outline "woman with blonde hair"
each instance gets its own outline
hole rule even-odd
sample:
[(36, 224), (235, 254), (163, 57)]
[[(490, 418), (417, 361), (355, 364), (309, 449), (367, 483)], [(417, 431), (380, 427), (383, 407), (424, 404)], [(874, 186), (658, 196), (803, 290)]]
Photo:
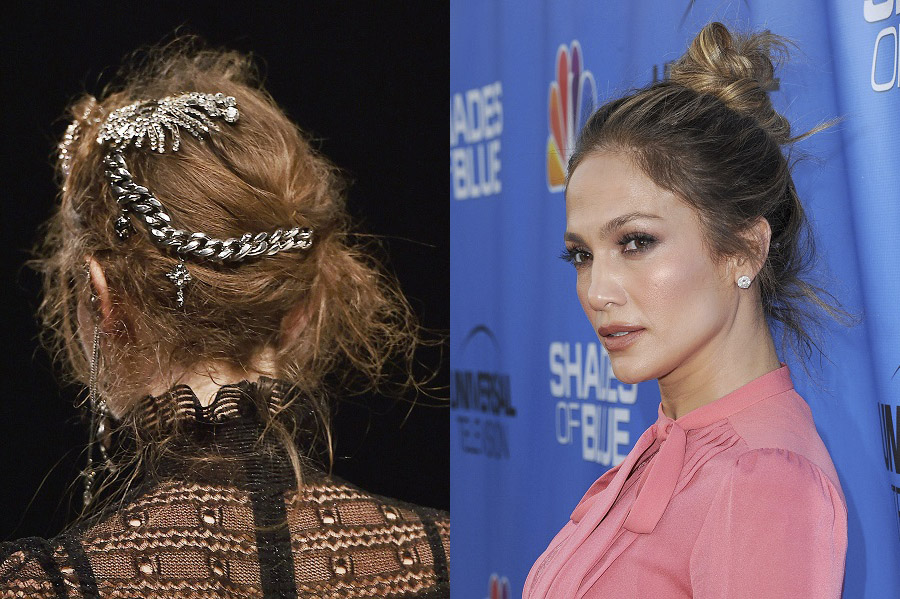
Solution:
[(576, 267), (578, 299), (610, 358), (616, 378), (628, 384), (657, 379), (661, 396), (657, 422), (643, 433), (623, 463), (609, 470), (590, 487), (566, 523), (531, 569), (523, 592), (526, 599), (601, 597), (695, 597), (837, 598), (841, 596), (847, 541), (847, 505), (830, 455), (818, 434), (808, 404), (795, 392), (788, 369), (778, 358), (769, 323), (777, 321), (801, 348), (811, 343), (804, 319), (809, 304), (841, 316), (802, 275), (813, 255), (804, 232), (805, 218), (782, 147), (804, 136), (792, 137), (789, 122), (775, 111), (766, 93), (774, 78), (773, 57), (785, 49), (785, 40), (768, 32), (737, 36), (718, 22), (703, 28), (665, 80), (605, 104), (586, 123), (567, 169), (565, 258)]
[(243, 54), (173, 45), (155, 52), (117, 88), (100, 99), (81, 97), (70, 107), (73, 120), (59, 149), (62, 194), (35, 263), (44, 278), (44, 298), (40, 310), (49, 344), (74, 380), (88, 385), (93, 437), (83, 483), (87, 517), (54, 540), (30, 539), (0, 545), (0, 597), (448, 597), (449, 520), (446, 513), (373, 495), (325, 473), (320, 464), (330, 451), (330, 403), (338, 395), (395, 385), (394, 366), (407, 377), (403, 387), (418, 386), (412, 363), (421, 333), (397, 285), (351, 238), (340, 177), (255, 80), (252, 62)]

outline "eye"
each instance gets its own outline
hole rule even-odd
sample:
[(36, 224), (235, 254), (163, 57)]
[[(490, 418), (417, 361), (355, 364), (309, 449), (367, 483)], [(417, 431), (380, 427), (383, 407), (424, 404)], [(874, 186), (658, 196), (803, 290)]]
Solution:
[(570, 248), (566, 247), (560, 256), (561, 259), (573, 265), (578, 268), (586, 264), (592, 258), (592, 254), (583, 248), (577, 247)]
[(656, 238), (646, 233), (630, 233), (623, 236), (619, 241), (619, 245), (623, 246), (623, 253), (627, 254), (643, 252), (656, 243)]

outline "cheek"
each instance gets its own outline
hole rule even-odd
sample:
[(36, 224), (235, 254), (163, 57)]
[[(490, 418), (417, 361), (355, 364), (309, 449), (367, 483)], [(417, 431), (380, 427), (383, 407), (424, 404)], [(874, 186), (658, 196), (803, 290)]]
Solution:
[(698, 260), (694, 248), (674, 250), (655, 262), (652, 267), (647, 269), (636, 287), (633, 297), (640, 303), (643, 314), (651, 320), (648, 324), (660, 327), (664, 330), (671, 329), (681, 329), (687, 326), (692, 327), (716, 313), (716, 302), (718, 285), (715, 270), (712, 264), (705, 260)]

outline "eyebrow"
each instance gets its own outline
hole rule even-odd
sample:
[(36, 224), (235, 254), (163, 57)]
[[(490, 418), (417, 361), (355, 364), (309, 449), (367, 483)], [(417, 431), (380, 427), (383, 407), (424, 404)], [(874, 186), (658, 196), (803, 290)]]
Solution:
[[(617, 217), (609, 221), (601, 227), (599, 232), (601, 237), (605, 237), (626, 224), (634, 220), (643, 218), (652, 219), (663, 219), (658, 215), (641, 212), (632, 212)], [(578, 234), (567, 231), (564, 236), (565, 240), (579, 243), (583, 243), (583, 239)]]

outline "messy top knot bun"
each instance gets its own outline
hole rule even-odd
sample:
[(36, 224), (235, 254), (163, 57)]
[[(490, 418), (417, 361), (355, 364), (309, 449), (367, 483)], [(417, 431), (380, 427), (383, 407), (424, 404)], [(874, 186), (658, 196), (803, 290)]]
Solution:
[(721, 23), (715, 22), (705, 26), (692, 42), (687, 51), (671, 68), (668, 78), (671, 82), (693, 90), (698, 93), (713, 95), (735, 112), (752, 117), (780, 144), (789, 143), (791, 131), (790, 123), (773, 108), (767, 92), (775, 88), (775, 66), (787, 58), (789, 41), (768, 31), (749, 34), (733, 34)]
[[(760, 304), (768, 320), (783, 324), (784, 338), (800, 354), (807, 357), (815, 344), (806, 323), (819, 320), (821, 312), (809, 309), (815, 306), (838, 318), (845, 313), (832, 305), (831, 295), (803, 279), (816, 259), (812, 236), (804, 232), (808, 225), (791, 176), (791, 167), (781, 147), (824, 129), (828, 123), (792, 138), (790, 123), (774, 109), (766, 91), (773, 88), (775, 66), (786, 57), (789, 41), (772, 33), (734, 34), (720, 23), (710, 23), (699, 32), (684, 55), (671, 68), (668, 79), (606, 103), (595, 112), (584, 126), (568, 165), (569, 177), (588, 155), (603, 151), (626, 152), (657, 186), (672, 192), (698, 211), (708, 246), (715, 258), (744, 257), (765, 260), (757, 276)], [(764, 248), (748, 233), (761, 217), (767, 220), (772, 231), (769, 246)]]

